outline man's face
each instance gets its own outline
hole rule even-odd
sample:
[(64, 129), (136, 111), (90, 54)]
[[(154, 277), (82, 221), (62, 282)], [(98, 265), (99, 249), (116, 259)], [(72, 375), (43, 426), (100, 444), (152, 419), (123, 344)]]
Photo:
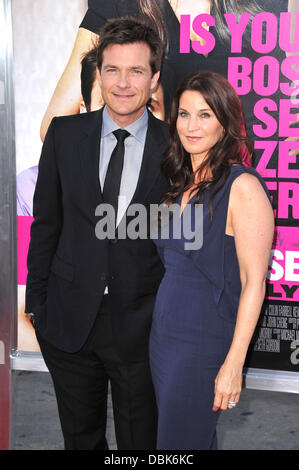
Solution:
[(107, 107), (107, 111), (114, 121), (122, 127), (124, 127), (137, 120), (143, 113), (151, 92), (156, 86), (159, 76), (159, 71), (152, 76), (150, 61), (151, 52), (149, 47), (146, 43), (142, 43), (125, 44), (121, 45), (113, 44), (107, 47), (103, 53), (103, 60), (101, 70), (98, 75), (100, 85), (103, 99)]

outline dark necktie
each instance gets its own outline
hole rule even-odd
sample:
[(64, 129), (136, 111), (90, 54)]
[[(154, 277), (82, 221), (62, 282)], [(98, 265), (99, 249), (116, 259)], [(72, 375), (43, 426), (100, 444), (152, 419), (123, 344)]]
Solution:
[(103, 198), (105, 203), (113, 206), (115, 211), (115, 222), (117, 217), (118, 202), (118, 198), (120, 189), (121, 179), (124, 161), (124, 142), (127, 137), (131, 135), (129, 132), (123, 129), (119, 129), (113, 132), (117, 140), (117, 143), (111, 155), (105, 179), (104, 183), (103, 194)]

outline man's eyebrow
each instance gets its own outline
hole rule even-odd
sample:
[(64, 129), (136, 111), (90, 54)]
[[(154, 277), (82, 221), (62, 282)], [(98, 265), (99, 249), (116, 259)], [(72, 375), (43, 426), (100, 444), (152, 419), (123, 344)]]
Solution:
[(131, 66), (130, 69), (136, 69), (136, 68), (145, 70), (147, 68), (142, 65), (133, 65), (135, 66)]
[[(131, 69), (129, 70), (136, 69), (146, 70), (146, 67), (142, 65), (136, 64), (137, 65), (133, 65), (127, 68)], [(107, 64), (103, 66), (104, 69), (109, 68), (113, 68), (117, 69), (118, 67), (117, 65), (111, 64)]]

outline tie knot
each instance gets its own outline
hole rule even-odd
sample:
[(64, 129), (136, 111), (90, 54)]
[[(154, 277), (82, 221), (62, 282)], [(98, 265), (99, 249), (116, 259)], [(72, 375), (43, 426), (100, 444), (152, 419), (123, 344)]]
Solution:
[(124, 142), (124, 141), (127, 137), (131, 135), (129, 132), (124, 129), (117, 129), (117, 130), (113, 132), (113, 133), (116, 138), (118, 142)]

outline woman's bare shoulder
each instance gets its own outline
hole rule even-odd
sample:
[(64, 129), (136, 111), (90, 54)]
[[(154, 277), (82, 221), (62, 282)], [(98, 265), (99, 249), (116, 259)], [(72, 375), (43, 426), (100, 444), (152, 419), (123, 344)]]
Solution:
[(239, 175), (232, 183), (231, 193), (237, 197), (254, 197), (255, 195), (262, 194), (266, 197), (265, 191), (258, 177), (252, 173), (244, 172)]

